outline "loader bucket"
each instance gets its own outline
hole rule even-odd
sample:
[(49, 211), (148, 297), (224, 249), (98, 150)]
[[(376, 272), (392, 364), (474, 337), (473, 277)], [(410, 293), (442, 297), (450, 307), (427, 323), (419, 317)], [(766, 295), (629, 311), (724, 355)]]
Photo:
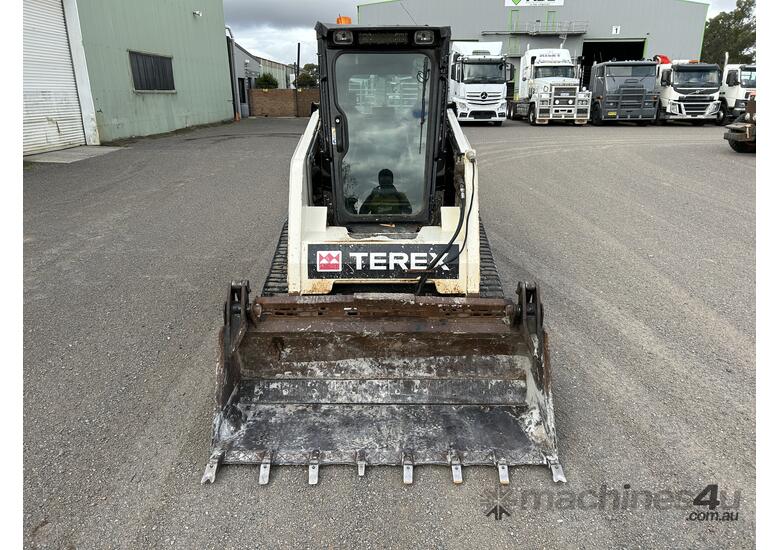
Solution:
[(268, 483), (272, 465), (307, 465), (309, 484), (317, 484), (320, 465), (355, 465), (362, 476), (367, 466), (388, 465), (403, 466), (403, 483), (412, 483), (414, 465), (446, 465), (452, 468), (453, 481), (461, 483), (463, 466), (489, 465), (497, 468), (501, 483), (509, 483), (509, 466), (534, 464), (550, 466), (555, 481), (566, 481), (558, 459), (550, 386), (550, 375), (545, 351), (541, 306), (535, 286), (520, 284), (518, 305), (502, 299), (415, 296), (410, 294), (363, 294), (316, 296), (257, 296), (250, 304), (248, 283), (231, 284), (225, 308), (225, 325), (220, 334), (221, 357), (217, 367), (216, 408), (211, 455), (202, 482), (214, 482), (219, 464), (257, 464), (261, 484)]

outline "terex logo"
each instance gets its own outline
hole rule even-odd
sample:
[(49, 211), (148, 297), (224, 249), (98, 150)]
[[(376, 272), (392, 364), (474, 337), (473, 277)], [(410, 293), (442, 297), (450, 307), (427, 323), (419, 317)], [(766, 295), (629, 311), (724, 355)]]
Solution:
[(317, 253), (317, 272), (340, 272), (342, 269), (342, 253), (339, 251), (321, 251)]
[[(416, 271), (427, 269), (429, 263), (436, 259), (437, 253), (431, 252), (427, 253), (423, 252), (415, 252), (411, 253), (401, 252), (348, 252), (349, 259), (348, 264), (354, 265), (355, 269), (359, 271), (367, 269), (374, 271), (381, 271), (385, 270)], [(436, 266), (447, 272), (451, 269), (444, 262), (445, 258), (441, 258)]]
[[(436, 257), (446, 249), (446, 245), (442, 244), (425, 245), (421, 244), (407, 244), (389, 245), (372, 243), (373, 244), (309, 245), (309, 278), (316, 279), (330, 278), (357, 279), (402, 279), (418, 277), (419, 273), (427, 269)], [(430, 278), (449, 279), (457, 279), (459, 271), (458, 257), (459, 248), (456, 244), (437, 263)]]

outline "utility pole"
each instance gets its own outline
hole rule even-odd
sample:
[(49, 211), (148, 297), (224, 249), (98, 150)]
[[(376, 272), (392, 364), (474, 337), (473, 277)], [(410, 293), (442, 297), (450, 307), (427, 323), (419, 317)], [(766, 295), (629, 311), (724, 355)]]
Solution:
[(301, 61), (300, 57), (301, 45), (298, 41), (297, 48), (297, 60), (295, 70), (295, 90), (294, 94), (295, 100), (295, 107), (296, 117), (300, 117), (299, 108), (299, 87), (298, 83), (300, 71), (300, 65)]

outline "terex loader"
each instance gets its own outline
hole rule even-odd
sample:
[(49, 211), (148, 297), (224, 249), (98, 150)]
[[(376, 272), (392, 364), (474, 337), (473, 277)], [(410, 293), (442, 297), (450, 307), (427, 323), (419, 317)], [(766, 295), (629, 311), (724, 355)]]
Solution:
[(306, 465), (309, 485), (318, 483), (320, 465), (354, 465), (361, 477), (373, 465), (401, 465), (404, 483), (411, 484), (416, 465), (449, 465), (454, 483), (461, 483), (465, 465), (495, 466), (501, 484), (509, 483), (509, 466), (528, 464), (548, 465), (555, 481), (566, 481), (558, 457), (540, 291), (534, 284), (518, 284), (516, 302), (505, 298), (479, 214), (477, 157), (447, 105), (449, 28), (333, 26), (317, 23), (321, 100), (294, 152), (290, 165), (288, 222), (282, 230), (269, 275), (254, 296), (247, 281), (233, 282), (228, 289), (217, 369), (216, 406), (211, 453), (202, 482), (213, 482), (220, 464), (258, 464), (260, 484), (267, 484), (273, 465)]

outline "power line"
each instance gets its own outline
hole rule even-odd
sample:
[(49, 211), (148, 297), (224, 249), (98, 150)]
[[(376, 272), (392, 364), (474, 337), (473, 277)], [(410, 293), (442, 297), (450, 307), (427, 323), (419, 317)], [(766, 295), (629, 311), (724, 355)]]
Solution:
[(401, 1), (399, 1), (399, 3), (402, 8), (407, 14), (411, 20), (414, 25), (417, 25), (417, 23), (411, 14), (404, 5), (405, 4)]

